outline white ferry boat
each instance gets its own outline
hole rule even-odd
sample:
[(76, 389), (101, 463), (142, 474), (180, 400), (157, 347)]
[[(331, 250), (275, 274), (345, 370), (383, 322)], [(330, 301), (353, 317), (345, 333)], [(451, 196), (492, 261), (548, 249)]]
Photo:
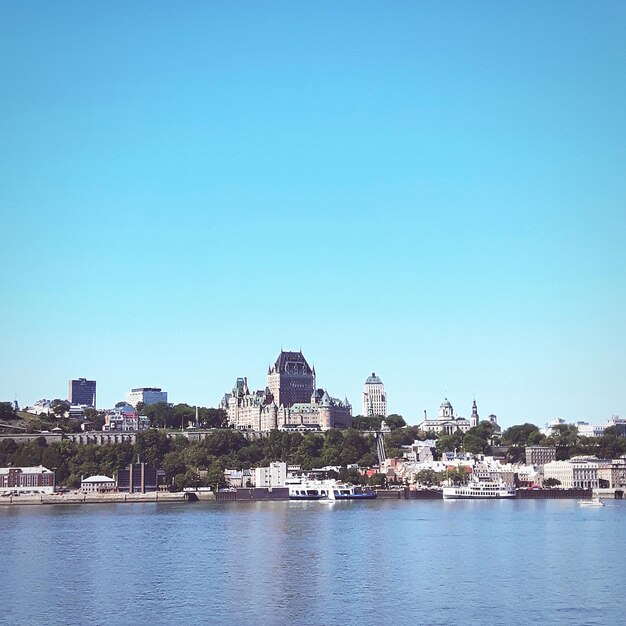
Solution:
[(512, 498), (516, 497), (516, 489), (508, 485), (502, 481), (480, 481), (474, 478), (466, 485), (443, 487), (443, 499), (482, 499), (505, 498)]
[(298, 483), (288, 484), (289, 490), (289, 500), (367, 500), (376, 498), (375, 491), (348, 483), (331, 480), (316, 481), (314, 480), (304, 480)]

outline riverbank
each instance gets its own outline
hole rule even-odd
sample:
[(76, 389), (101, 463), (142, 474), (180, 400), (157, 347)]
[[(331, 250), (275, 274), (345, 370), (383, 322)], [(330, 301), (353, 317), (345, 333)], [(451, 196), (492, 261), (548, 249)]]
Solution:
[(211, 492), (162, 492), (136, 493), (108, 493), (104, 494), (90, 493), (78, 493), (29, 495), (25, 495), (4, 497), (0, 499), (0, 505), (57, 505), (90, 504), (137, 503), (163, 503), (192, 502), (202, 500), (215, 500), (215, 494)]
[[(194, 491), (170, 492), (163, 491), (146, 493), (109, 493), (103, 494), (74, 492), (63, 494), (23, 495), (0, 498), (0, 505), (62, 505), (85, 504), (142, 503), (171, 503), (204, 501), (231, 502), (278, 501), (289, 501), (288, 488), (240, 488), (234, 490), (219, 492)], [(553, 489), (551, 490), (518, 490), (516, 499), (531, 500), (542, 499), (589, 499), (596, 496), (606, 499), (621, 499), (622, 490), (609, 490), (573, 489)], [(378, 499), (416, 500), (442, 500), (442, 491), (435, 489), (424, 489), (416, 490), (405, 488), (376, 490)]]

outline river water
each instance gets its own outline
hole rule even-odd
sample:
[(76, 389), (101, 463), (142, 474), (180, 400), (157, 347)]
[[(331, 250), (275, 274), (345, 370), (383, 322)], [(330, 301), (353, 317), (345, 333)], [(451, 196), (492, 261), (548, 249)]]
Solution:
[(0, 624), (240, 624), (244, 625), (419, 624), (616, 624), (622, 622), (626, 605), (624, 578), (626, 566), (626, 502), (610, 502), (602, 509), (582, 508), (574, 501), (379, 501), (365, 502), (303, 502), (139, 504), (0, 507), (0, 562), (4, 582)]

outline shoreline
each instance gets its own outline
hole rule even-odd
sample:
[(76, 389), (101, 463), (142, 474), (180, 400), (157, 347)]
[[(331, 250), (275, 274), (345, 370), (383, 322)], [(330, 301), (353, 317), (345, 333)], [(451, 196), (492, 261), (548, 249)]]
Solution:
[(10, 506), (25, 505), (29, 506), (44, 505), (63, 505), (135, 503), (170, 503), (202, 501), (215, 501), (215, 494), (211, 492), (202, 493), (190, 492), (149, 492), (147, 493), (121, 493), (99, 494), (81, 493), (60, 495), (56, 494), (25, 495), (5, 497), (0, 500), (0, 506)]
[[(109, 493), (105, 494), (87, 493), (23, 495), (0, 498), (0, 507), (5, 506), (69, 505), (92, 504), (175, 503), (209, 501), (218, 503), (231, 502), (289, 501), (287, 489), (281, 488), (268, 489), (240, 488), (235, 491), (221, 492), (170, 492), (128, 493)], [(594, 493), (594, 490), (571, 489), (534, 491), (518, 490), (516, 497), (506, 500), (557, 500), (568, 499), (572, 500), (591, 499), (594, 495), (606, 499), (621, 499), (609, 490), (599, 490), (603, 493)], [(437, 490), (382, 489), (376, 491), (378, 499), (391, 500), (443, 500), (442, 492)], [(491, 498), (487, 500), (499, 499)]]

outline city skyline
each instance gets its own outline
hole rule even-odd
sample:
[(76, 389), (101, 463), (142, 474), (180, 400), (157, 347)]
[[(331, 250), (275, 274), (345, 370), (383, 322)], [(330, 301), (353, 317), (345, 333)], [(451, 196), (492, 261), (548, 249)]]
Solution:
[(545, 5), (391, 3), (187, 5), (183, 8), (159, 1), (106, 6), (68, 1), (63, 8), (43, 2), (0, 4), (0, 67), (4, 76), (0, 161), (0, 285), (0, 400), (30, 404), (43, 397), (66, 395), (68, 379), (84, 376), (98, 382), (98, 406), (115, 404), (133, 387), (157, 385), (168, 392), (170, 401), (215, 406), (236, 377), (249, 376), (251, 388), (265, 386), (261, 374), (281, 348), (303, 351), (320, 374), (318, 386), (346, 395), (357, 412), (364, 382), (371, 371), (380, 374), (389, 397), (388, 411), (416, 424), (448, 397), (460, 415), (468, 416), (475, 397), (482, 417), (494, 412), (503, 427), (528, 421), (539, 425), (557, 417), (595, 422), (626, 411), (626, 332), (622, 312), (626, 306), (626, 160), (625, 3), (556, 2)]

